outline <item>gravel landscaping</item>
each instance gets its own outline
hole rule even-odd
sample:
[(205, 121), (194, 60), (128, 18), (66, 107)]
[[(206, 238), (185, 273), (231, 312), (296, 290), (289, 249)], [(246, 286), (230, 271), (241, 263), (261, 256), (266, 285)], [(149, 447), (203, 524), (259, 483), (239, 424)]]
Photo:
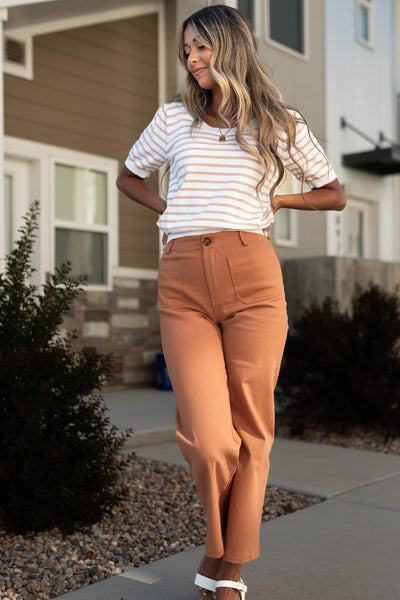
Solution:
[[(23, 600), (47, 600), (130, 569), (151, 562), (204, 543), (205, 523), (195, 489), (187, 469), (129, 455), (125, 458), (127, 462), (123, 477), (127, 490), (127, 498), (113, 513), (91, 528), (71, 535), (62, 535), (57, 529), (23, 536), (9, 535), (0, 530), (0, 599)], [(396, 454), (400, 454), (400, 438), (385, 441), (384, 435), (357, 428), (343, 434), (329, 434), (316, 430), (305, 432), (301, 439)], [(321, 500), (269, 487), (266, 494), (263, 516), (263, 522), (306, 507)], [(282, 437), (290, 437), (290, 431), (283, 421), (278, 419), (277, 434)]]
[[(133, 567), (137, 567), (204, 543), (205, 525), (200, 504), (187, 469), (129, 455), (124, 473), (124, 481), (128, 489), (128, 495), (125, 501), (100, 523), (83, 532), (63, 536), (57, 529), (41, 533), (22, 536), (7, 535), (4, 531), (0, 531), (1, 558), (0, 563), (0, 591), (2, 599), (23, 600), (47, 600), (89, 584), (99, 581)], [(264, 521), (284, 515), (305, 507), (320, 500), (270, 487), (266, 494), (263, 516)]]
[(368, 427), (356, 426), (350, 428), (345, 432), (341, 433), (333, 432), (327, 432), (323, 427), (317, 427), (306, 429), (302, 435), (296, 436), (292, 435), (289, 427), (285, 419), (282, 415), (277, 415), (276, 424), (276, 436), (288, 439), (307, 441), (315, 443), (322, 443), (340, 446), (390, 454), (400, 455), (400, 436), (386, 439), (384, 431), (372, 430)]

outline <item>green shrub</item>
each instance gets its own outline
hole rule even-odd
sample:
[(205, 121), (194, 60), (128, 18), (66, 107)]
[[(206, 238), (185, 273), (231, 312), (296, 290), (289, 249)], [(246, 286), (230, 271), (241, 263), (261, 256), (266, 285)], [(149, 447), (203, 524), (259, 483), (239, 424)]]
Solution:
[(71, 336), (61, 337), (57, 332), (70, 303), (79, 293), (83, 281), (68, 278), (70, 268), (68, 264), (61, 266), (40, 290), (28, 282), (33, 270), (30, 265), (39, 209), (38, 203), (34, 203), (27, 216), (15, 249), (6, 257), (5, 273), (0, 275), (0, 511), (3, 526), (18, 533), (41, 530), (55, 526), (66, 532), (96, 522), (122, 498), (123, 492), (117, 483), (122, 463), (116, 455), (127, 437), (110, 424), (102, 398), (93, 394), (93, 390), (100, 390), (110, 373), (112, 366), (111, 355), (71, 351)]
[(301, 434), (305, 428), (319, 424), (332, 431), (343, 431), (354, 425), (364, 425), (383, 430), (387, 437), (400, 434), (400, 298), (395, 294), (389, 294), (375, 285), (371, 285), (365, 290), (356, 289), (352, 302), (351, 314), (341, 312), (329, 298), (320, 306), (314, 304), (303, 312), (302, 316), (294, 323), (294, 331), (288, 337), (282, 368), (278, 384), (278, 396), (291, 425), (292, 433)]

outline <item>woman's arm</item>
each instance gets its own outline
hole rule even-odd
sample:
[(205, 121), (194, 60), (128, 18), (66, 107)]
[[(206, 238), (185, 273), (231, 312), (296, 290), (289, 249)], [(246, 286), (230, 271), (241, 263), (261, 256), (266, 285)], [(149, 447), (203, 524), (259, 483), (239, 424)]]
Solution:
[(309, 192), (303, 194), (305, 201), (301, 193), (291, 194), (284, 194), (275, 196), (274, 200), (275, 212), (281, 208), (288, 208), (302, 210), (334, 210), (339, 211), (343, 210), (346, 204), (346, 200), (342, 189), (337, 178), (335, 180), (319, 188), (315, 188)]
[(133, 173), (124, 165), (117, 179), (116, 184), (119, 190), (125, 194), (129, 198), (153, 210), (159, 214), (163, 214), (167, 205), (165, 200), (164, 200), (156, 194), (145, 184), (143, 179)]

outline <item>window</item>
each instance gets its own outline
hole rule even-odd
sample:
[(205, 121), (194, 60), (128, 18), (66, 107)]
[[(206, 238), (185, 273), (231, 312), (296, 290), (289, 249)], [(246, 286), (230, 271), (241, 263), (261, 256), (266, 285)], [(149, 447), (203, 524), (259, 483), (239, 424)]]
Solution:
[[(287, 209), (280, 209), (276, 214), (274, 226), (273, 224), (274, 240), (275, 244), (284, 247), (297, 247), (297, 214), (295, 210)], [(301, 185), (287, 170), (277, 192), (279, 194), (285, 194), (294, 193), (299, 190)]]
[(363, 211), (354, 207), (349, 207), (347, 214), (347, 255), (351, 257), (363, 257), (365, 253), (364, 248), (365, 241), (364, 240), (365, 218)]
[(68, 260), (72, 263), (71, 276), (87, 275), (89, 284), (100, 285), (106, 285), (108, 278), (108, 264), (107, 260), (110, 230), (109, 226), (107, 193), (108, 187), (107, 172), (56, 162), (54, 166), (55, 263), (56, 267)]
[(307, 44), (307, 38), (306, 31), (308, 0), (268, 0), (266, 4), (267, 10), (267, 37), (269, 42), (279, 46), (287, 51), (300, 55), (304, 55), (308, 54), (306, 46)]
[[(223, 3), (239, 10), (248, 20), (252, 27), (254, 34), (257, 36), (261, 35), (260, 29), (260, 25), (262, 20), (260, 12), (261, 10), (261, 5), (263, 4), (263, 0), (226, 0)], [(210, 2), (210, 4), (218, 4), (217, 0), (214, 2)]]
[(345, 250), (345, 254), (350, 257), (359, 258), (373, 258), (377, 256), (378, 249), (377, 246), (377, 204), (373, 202), (360, 199), (355, 199), (350, 197), (348, 200), (345, 215), (346, 246)]
[(254, 0), (238, 0), (237, 4), (237, 8), (242, 14), (246, 16), (248, 20), (251, 24), (253, 29), (254, 29), (255, 14), (254, 15), (255, 10), (254, 9)]
[(35, 280), (39, 285), (45, 282), (49, 273), (54, 273), (55, 267), (66, 261), (72, 262), (72, 276), (88, 275), (88, 290), (112, 289), (113, 268), (118, 264), (118, 195), (115, 183), (119, 167), (117, 160), (13, 137), (5, 136), (4, 190), (5, 200), (0, 218), (0, 269), (2, 265), (3, 248), (9, 247), (11, 229), (11, 244), (18, 236), (18, 230), (33, 198), (40, 201), (40, 224), (34, 256)]
[(366, 45), (371, 46), (373, 41), (373, 11), (374, 7), (373, 0), (357, 0), (357, 14), (356, 18), (357, 28), (357, 37), (358, 41)]

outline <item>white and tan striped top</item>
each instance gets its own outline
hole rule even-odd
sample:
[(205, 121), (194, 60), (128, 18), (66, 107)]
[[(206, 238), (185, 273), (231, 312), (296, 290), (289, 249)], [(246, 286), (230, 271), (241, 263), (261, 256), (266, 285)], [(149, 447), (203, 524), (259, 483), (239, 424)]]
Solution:
[[(270, 204), (269, 192), (278, 176), (272, 174), (266, 181), (260, 193), (256, 194), (256, 186), (262, 175), (262, 166), (254, 157), (242, 150), (236, 142), (234, 128), (227, 133), (225, 142), (219, 142), (220, 130), (203, 122), (198, 128), (191, 130), (192, 118), (180, 102), (161, 105), (151, 122), (131, 149), (125, 164), (130, 171), (142, 178), (146, 178), (168, 160), (170, 164), (170, 176), (166, 210), (159, 218), (158, 225), (171, 239), (182, 236), (209, 233), (225, 230), (256, 232), (260, 233), (273, 222), (274, 217)], [(296, 144), (291, 151), (292, 156), (304, 168), (306, 182), (311, 188), (320, 187), (334, 180), (336, 176), (332, 166), (327, 160), (322, 149), (303, 121), (297, 125)], [(284, 133), (279, 144), (278, 153), (285, 167), (301, 180), (301, 172), (289, 154)], [(245, 135), (250, 143), (255, 143), (248, 131)]]

